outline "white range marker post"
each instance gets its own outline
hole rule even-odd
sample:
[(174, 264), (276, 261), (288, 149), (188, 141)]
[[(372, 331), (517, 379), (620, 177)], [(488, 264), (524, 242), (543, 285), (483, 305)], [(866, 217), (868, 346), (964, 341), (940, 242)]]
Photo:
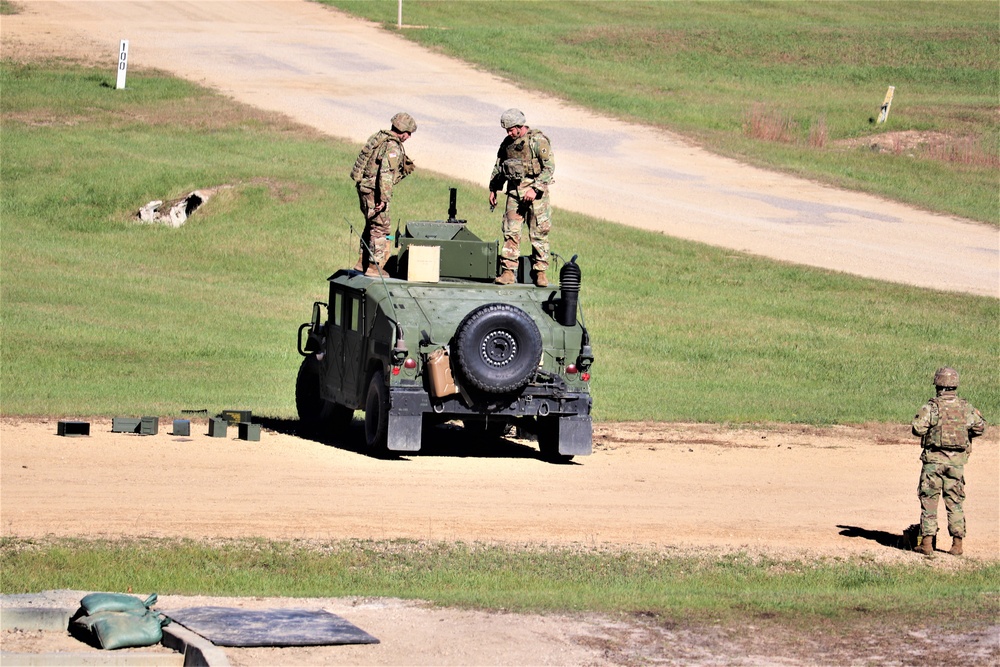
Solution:
[(882, 106), (880, 108), (880, 112), (877, 121), (880, 124), (886, 122), (890, 109), (894, 94), (895, 86), (889, 86)]
[(121, 40), (118, 62), (117, 82), (116, 89), (124, 89), (126, 84), (127, 66), (129, 40)]

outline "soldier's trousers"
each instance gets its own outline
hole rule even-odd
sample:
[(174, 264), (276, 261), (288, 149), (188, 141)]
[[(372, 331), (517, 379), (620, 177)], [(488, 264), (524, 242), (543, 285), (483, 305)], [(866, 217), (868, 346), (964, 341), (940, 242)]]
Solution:
[(504, 243), (501, 253), (502, 269), (516, 271), (520, 252), (521, 233), (523, 225), (527, 222), (532, 250), (532, 266), (536, 272), (547, 271), (550, 254), (548, 236), (551, 225), (551, 208), (548, 193), (530, 203), (520, 200), (512, 190), (508, 195), (502, 227)]
[(359, 249), (360, 261), (364, 269), (371, 265), (384, 266), (389, 257), (391, 250), (387, 237), (391, 232), (391, 223), (388, 206), (375, 216), (371, 214), (376, 205), (374, 192), (363, 192), (359, 188), (358, 192), (360, 209), (366, 220), (365, 228), (362, 235)]
[(938, 530), (937, 516), (939, 499), (943, 495), (947, 516), (949, 534), (953, 537), (965, 538), (965, 520), (962, 504), (965, 498), (964, 483), (964, 466), (925, 462), (922, 467), (918, 488), (918, 495), (922, 509), (920, 525), (920, 536), (935, 536)]

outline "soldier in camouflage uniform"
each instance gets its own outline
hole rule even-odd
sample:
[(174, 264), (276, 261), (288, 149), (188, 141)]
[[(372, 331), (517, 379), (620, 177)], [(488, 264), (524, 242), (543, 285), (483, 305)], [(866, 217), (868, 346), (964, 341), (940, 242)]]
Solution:
[(373, 276), (379, 275), (391, 252), (388, 239), (391, 229), (389, 208), (394, 186), (413, 171), (414, 163), (406, 155), (402, 145), (416, 130), (417, 124), (408, 113), (398, 113), (391, 118), (391, 130), (380, 130), (370, 137), (361, 151), (350, 174), (356, 184), (361, 212), (365, 218), (365, 228), (361, 238), (358, 262), (354, 269)]
[(936, 396), (921, 407), (911, 423), (913, 434), (920, 437), (923, 450), (921, 457), (923, 463), (918, 488), (918, 495), (922, 509), (920, 525), (921, 542), (914, 550), (927, 555), (933, 554), (933, 539), (937, 532), (937, 510), (940, 496), (944, 496), (949, 532), (953, 539), (950, 555), (961, 555), (963, 551), (962, 543), (965, 536), (965, 520), (962, 504), (965, 498), (964, 483), (964, 467), (971, 453), (971, 439), (984, 433), (986, 424), (979, 410), (957, 395), (959, 380), (958, 372), (945, 366), (935, 373)]
[(543, 287), (548, 285), (546, 274), (549, 262), (548, 234), (551, 226), (551, 213), (549, 188), (553, 181), (555, 164), (550, 142), (542, 132), (528, 127), (523, 113), (516, 109), (509, 109), (501, 115), (501, 125), (507, 132), (507, 138), (501, 143), (489, 183), (491, 208), (497, 204), (497, 193), (504, 189), (507, 197), (502, 227), (505, 242), (501, 252), (502, 272), (496, 280), (496, 284), (510, 284), (516, 281), (515, 273), (519, 257), (522, 224), (527, 223), (532, 247), (533, 279), (536, 285)]

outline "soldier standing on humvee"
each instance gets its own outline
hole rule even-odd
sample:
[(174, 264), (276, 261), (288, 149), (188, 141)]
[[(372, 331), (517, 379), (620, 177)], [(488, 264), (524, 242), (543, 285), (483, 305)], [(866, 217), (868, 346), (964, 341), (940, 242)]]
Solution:
[(360, 209), (365, 218), (365, 228), (361, 238), (358, 262), (354, 270), (364, 270), (367, 275), (377, 276), (388, 259), (391, 252), (387, 238), (391, 231), (389, 208), (394, 185), (413, 172), (414, 164), (406, 155), (402, 145), (416, 130), (417, 124), (408, 113), (398, 113), (391, 118), (391, 130), (381, 130), (372, 135), (361, 150), (351, 173), (351, 178), (355, 181), (359, 198)]
[(543, 287), (548, 285), (546, 274), (549, 261), (548, 233), (551, 226), (551, 213), (549, 187), (553, 181), (555, 164), (550, 142), (542, 132), (528, 127), (524, 115), (520, 110), (511, 108), (501, 114), (501, 125), (507, 132), (507, 138), (501, 143), (489, 185), (491, 207), (496, 205), (498, 192), (505, 188), (507, 197), (503, 225), (504, 245), (501, 251), (502, 272), (496, 280), (496, 284), (510, 284), (516, 281), (515, 273), (519, 257), (522, 225), (527, 221), (532, 249), (533, 278), (535, 285)]
[(963, 552), (963, 540), (965, 536), (965, 520), (962, 504), (965, 498), (964, 483), (964, 466), (968, 461), (971, 451), (971, 439), (984, 433), (986, 424), (980, 412), (966, 400), (957, 396), (959, 377), (957, 371), (945, 366), (935, 373), (936, 396), (921, 407), (911, 423), (913, 434), (921, 437), (922, 452), (921, 459), (923, 463), (918, 489), (922, 511), (920, 525), (921, 542), (914, 550), (925, 555), (933, 554), (933, 539), (937, 532), (937, 512), (939, 497), (943, 495), (947, 513), (948, 529), (953, 541), (950, 554), (960, 556)]

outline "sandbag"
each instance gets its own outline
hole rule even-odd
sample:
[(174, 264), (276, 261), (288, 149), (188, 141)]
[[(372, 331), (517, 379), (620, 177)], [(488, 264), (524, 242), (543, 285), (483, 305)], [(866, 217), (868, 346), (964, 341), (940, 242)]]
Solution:
[(130, 595), (110, 593), (95, 593), (84, 597), (81, 601), (81, 606), (71, 621), (71, 632), (85, 641), (102, 649), (110, 649), (149, 646), (159, 643), (162, 639), (162, 627), (170, 623), (169, 618), (149, 608), (157, 601), (157, 595), (153, 594), (144, 601)]
[(103, 611), (144, 611), (154, 605), (159, 597), (154, 593), (144, 601), (132, 595), (116, 593), (91, 593), (81, 599), (81, 610), (76, 614), (84, 616)]

